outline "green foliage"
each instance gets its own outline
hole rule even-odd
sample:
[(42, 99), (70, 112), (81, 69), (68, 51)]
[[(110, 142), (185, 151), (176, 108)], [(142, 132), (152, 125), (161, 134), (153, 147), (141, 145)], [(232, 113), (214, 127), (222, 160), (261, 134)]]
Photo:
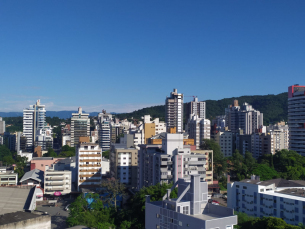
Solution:
[[(135, 194), (131, 201), (131, 207), (128, 213), (128, 215), (135, 218), (129, 219), (128, 220), (132, 222), (132, 228), (145, 228), (145, 207), (146, 195), (150, 195), (151, 202), (152, 201), (158, 201), (162, 200), (162, 197), (166, 194), (167, 190), (171, 188), (173, 184), (156, 184), (158, 185), (151, 186), (144, 188), (143, 188), (138, 192)], [(177, 198), (177, 189), (175, 189), (171, 194), (171, 198)]]
[(6, 125), (12, 125), (7, 127), (6, 128), (6, 132), (14, 133), (15, 132), (22, 132), (23, 130), (23, 117), (19, 116), (20, 117), (4, 117), (3, 120), (3, 122), (4, 120)]
[[(225, 109), (232, 103), (234, 99), (238, 100), (240, 105), (245, 102), (247, 102), (253, 106), (256, 109), (263, 113), (264, 113), (264, 125), (268, 125), (279, 121), (287, 121), (288, 113), (288, 102), (287, 98), (288, 96), (287, 92), (276, 95), (250, 96), (242, 96), (238, 97), (226, 98), (219, 100), (206, 100), (206, 105), (207, 111), (206, 116), (208, 119), (212, 119), (218, 115), (222, 115), (225, 113)], [(131, 118), (135, 119), (140, 120), (142, 116), (149, 114), (154, 118), (158, 117), (163, 121), (165, 117), (165, 105), (160, 105), (141, 109), (130, 113), (117, 114), (116, 117), (120, 119), (125, 119), (123, 118), (131, 119)], [(183, 118), (186, 120), (186, 117)], [(186, 114), (186, 112), (183, 113)]]
[(62, 147), (62, 151), (61, 152), (58, 156), (59, 157), (72, 157), (76, 155), (75, 148), (76, 147), (71, 147), (67, 145), (66, 145)]
[(25, 172), (24, 171), (24, 170), (26, 166), (27, 161), (27, 157), (22, 157), (18, 155), (16, 157), (16, 165), (15, 172), (18, 173), (18, 179), (22, 178)]
[(57, 154), (55, 152), (52, 148), (49, 148), (47, 153), (44, 154), (43, 157), (57, 157)]
[(260, 180), (263, 181), (272, 179), (279, 178), (279, 175), (275, 169), (265, 164), (260, 164), (253, 170), (253, 174), (260, 176)]
[(213, 150), (213, 164), (214, 172), (217, 176), (221, 176), (225, 172), (227, 168), (227, 164), (226, 159), (221, 151), (221, 149), (218, 143), (215, 141), (211, 139), (203, 139), (203, 141), (200, 147), (200, 149), (205, 150)]
[(108, 159), (109, 159), (109, 156), (110, 150), (108, 150), (103, 152), (102, 151), (102, 156)]
[(8, 156), (12, 156), (12, 154), (8, 148), (4, 145), (0, 145), (0, 161), (3, 161), (4, 157)]
[(291, 225), (286, 223), (283, 219), (275, 217), (261, 217), (263, 218), (249, 216), (245, 213), (239, 212), (235, 212), (235, 213), (238, 217), (238, 225), (234, 226), (234, 228), (241, 229), (255, 229), (259, 228), (270, 229), (300, 229), (301, 226), (302, 225), (298, 226)]
[(83, 196), (80, 196), (70, 205), (69, 210), (70, 208), (69, 216), (66, 221), (69, 227), (80, 225), (86, 225), (87, 227), (103, 229), (115, 228), (113, 215), (114, 213), (113, 209), (104, 207), (103, 203), (100, 199), (98, 194), (87, 194), (86, 198), (93, 198), (94, 200), (90, 205)]
[(2, 162), (3, 160), (3, 165), (8, 165), (9, 166), (14, 164), (15, 162), (15, 161), (11, 155), (9, 156), (4, 156)]
[(237, 180), (242, 180), (250, 177), (253, 172), (253, 171), (257, 166), (256, 160), (255, 160), (250, 152), (246, 152), (244, 156), (240, 154), (238, 150), (236, 150), (232, 157), (228, 159), (230, 160), (232, 165), (229, 169), (231, 176)]

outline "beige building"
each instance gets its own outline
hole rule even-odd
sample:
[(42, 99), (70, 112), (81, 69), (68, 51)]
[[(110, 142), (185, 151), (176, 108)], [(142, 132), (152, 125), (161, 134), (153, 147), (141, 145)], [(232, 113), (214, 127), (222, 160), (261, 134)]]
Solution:
[(117, 179), (128, 187), (132, 188), (136, 188), (137, 186), (137, 178), (138, 156), (138, 150), (134, 148), (116, 148), (113, 146), (111, 147), (110, 158), (110, 173), (111, 177), (113, 177)]
[(82, 109), (80, 106), (78, 109), (78, 113), (72, 113), (71, 124), (71, 147), (75, 147), (80, 141), (79, 137), (85, 137), (90, 136), (90, 123), (89, 114), (82, 113)]
[(76, 158), (78, 175), (77, 176), (77, 190), (80, 191), (80, 188), (92, 188), (99, 187), (101, 183), (102, 179), (101, 169), (102, 159), (102, 153), (101, 149), (98, 144), (92, 143), (83, 142), (78, 144)]
[(49, 166), (46, 166), (46, 168), (44, 178), (44, 193), (50, 195), (54, 195), (55, 192), (59, 192), (63, 195), (65, 194), (69, 194), (71, 191), (72, 176), (71, 171), (67, 170), (54, 170), (53, 166), (49, 168)]
[(213, 150), (192, 150), (191, 153), (198, 154), (202, 154), (206, 156), (206, 161), (205, 168), (206, 174), (205, 181), (209, 184), (207, 185), (212, 185), (213, 183)]
[(6, 186), (13, 185), (17, 185), (18, 179), (18, 174), (13, 172), (15, 171), (13, 170), (9, 170), (4, 166), (5, 167), (0, 167), (0, 186)]

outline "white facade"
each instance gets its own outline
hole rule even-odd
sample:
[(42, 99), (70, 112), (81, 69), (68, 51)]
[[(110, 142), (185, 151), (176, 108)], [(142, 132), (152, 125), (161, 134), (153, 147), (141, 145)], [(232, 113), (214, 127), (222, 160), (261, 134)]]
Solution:
[(168, 133), (170, 128), (175, 128), (176, 126), (176, 132), (178, 133), (182, 133), (183, 131), (183, 94), (177, 92), (177, 88), (173, 90), (175, 91), (171, 92), (170, 97), (167, 97), (165, 102), (166, 110), (166, 115), (165, 120), (167, 124), (167, 131)]
[(0, 117), (0, 134), (4, 134), (2, 133), (6, 132), (5, 120), (4, 122), (2, 119), (2, 117)]
[(267, 216), (271, 216), (284, 219), (288, 224), (297, 225), (299, 222), (304, 223), (305, 205), (305, 199), (304, 195), (305, 183), (304, 181), (289, 181), (282, 179), (277, 179), (266, 181), (261, 181), (253, 176), (251, 180), (244, 180), (239, 182), (229, 183), (227, 185), (227, 192), (228, 198), (227, 205), (237, 211), (243, 212), (250, 216), (260, 217)]
[(30, 105), (30, 107), (26, 109), (23, 110), (23, 133), (25, 137), (26, 135), (27, 141), (27, 150), (31, 152), (33, 151), (34, 142), (36, 138), (36, 132), (37, 130), (45, 128), (46, 124), (46, 114), (45, 105), (41, 105), (39, 100), (38, 99), (35, 105)]
[(27, 162), (30, 162), (31, 161), (33, 157), (33, 153), (26, 152), (22, 152), (22, 151), (21, 149), (18, 153), (17, 151), (17, 155), (21, 156), (22, 157), (26, 157), (27, 158)]
[(44, 176), (44, 192), (45, 194), (54, 195), (55, 192), (59, 192), (63, 195), (68, 194), (71, 192), (72, 177), (71, 171), (67, 170), (54, 170), (54, 168), (53, 167), (49, 168), (49, 166), (46, 166), (46, 168)]
[[(237, 217), (234, 213), (233, 209), (215, 205), (208, 203), (208, 186), (207, 182), (200, 181), (199, 175), (195, 175), (188, 179), (180, 179), (173, 185), (172, 189), (168, 189), (166, 194), (161, 201), (150, 202), (150, 197), (146, 196), (145, 211), (145, 229), (152, 229), (158, 228), (162, 229), (171, 228), (187, 229), (191, 228), (202, 229), (233, 229), (233, 226), (237, 224)], [(178, 186), (178, 198), (174, 199), (169, 198), (171, 191)]]
[(100, 186), (102, 179), (102, 173), (101, 175), (102, 170), (101, 165), (102, 167), (102, 153), (101, 149), (98, 144), (90, 143), (82, 143), (78, 145), (77, 150), (76, 158), (78, 174), (77, 183), (77, 188), (79, 192), (81, 187), (85, 187), (83, 188), (92, 187), (96, 187)]
[(202, 139), (210, 139), (211, 125), (211, 124), (210, 120), (206, 119), (202, 119), (200, 118), (196, 115), (192, 115), (187, 124), (187, 130), (189, 133), (189, 137), (192, 139), (194, 139), (194, 144), (196, 145), (196, 149), (199, 149), (202, 141), (204, 140)]

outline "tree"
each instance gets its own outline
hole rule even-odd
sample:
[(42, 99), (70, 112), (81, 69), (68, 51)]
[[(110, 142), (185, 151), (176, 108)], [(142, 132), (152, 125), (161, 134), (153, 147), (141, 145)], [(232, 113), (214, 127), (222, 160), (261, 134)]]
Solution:
[(49, 148), (47, 153), (42, 156), (45, 157), (57, 157), (57, 155), (53, 149), (51, 148)]
[(3, 160), (3, 164), (6, 165), (12, 165), (16, 162), (15, 161), (12, 156), (4, 156), (2, 162)]
[(221, 176), (226, 171), (227, 165), (226, 159), (221, 151), (221, 149), (219, 145), (216, 141), (209, 139), (203, 139), (203, 141), (200, 147), (200, 149), (205, 150), (213, 150), (213, 164), (214, 172), (217, 176)]
[(0, 145), (0, 161), (3, 161), (3, 158), (6, 156), (12, 156), (12, 154), (8, 148), (4, 145)]
[(15, 172), (18, 173), (18, 178), (19, 180), (22, 176), (23, 178), (24, 172), (25, 174), (24, 170), (26, 166), (27, 161), (27, 157), (22, 157), (18, 155), (17, 154), (16, 161), (16, 167)]
[(102, 151), (102, 156), (107, 159), (109, 159), (109, 154), (110, 150), (108, 150), (103, 152)]
[(279, 178), (279, 175), (275, 169), (265, 164), (260, 164), (253, 170), (253, 174), (260, 176), (260, 180), (263, 181), (272, 179)]
[(103, 229), (108, 229), (115, 228), (114, 221), (114, 213), (113, 209), (104, 207), (103, 203), (100, 198), (98, 194), (87, 193), (85, 197), (81, 195), (70, 205), (69, 210), (70, 208), (69, 216), (66, 221), (69, 227), (80, 225), (85, 225), (89, 227)]
[(119, 180), (114, 178), (108, 178), (102, 182), (101, 187), (103, 188), (102, 191), (103, 195), (104, 193), (103, 199), (110, 205), (114, 205), (115, 211), (117, 211), (117, 198), (119, 197), (123, 197), (125, 193), (125, 185), (119, 182)]
[[(130, 202), (131, 207), (127, 214), (130, 218), (126, 219), (132, 222), (132, 227), (138, 228), (140, 229), (145, 228), (145, 209), (146, 195), (150, 195), (150, 200), (153, 201), (160, 201), (166, 193), (168, 188), (169, 190), (172, 186), (172, 184), (158, 184), (156, 185), (147, 187), (142, 189), (134, 195)], [(171, 198), (177, 198), (177, 188), (175, 188), (171, 193)]]

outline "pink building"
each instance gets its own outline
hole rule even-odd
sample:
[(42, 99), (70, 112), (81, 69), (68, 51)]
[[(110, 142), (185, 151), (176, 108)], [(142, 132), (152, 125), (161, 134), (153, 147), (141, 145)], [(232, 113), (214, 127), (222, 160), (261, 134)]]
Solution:
[(32, 170), (34, 169), (38, 169), (45, 172), (45, 167), (46, 165), (51, 166), (51, 165), (56, 163), (60, 160), (64, 159), (65, 158), (61, 158), (45, 157), (34, 157), (33, 159), (32, 157), (30, 169)]

